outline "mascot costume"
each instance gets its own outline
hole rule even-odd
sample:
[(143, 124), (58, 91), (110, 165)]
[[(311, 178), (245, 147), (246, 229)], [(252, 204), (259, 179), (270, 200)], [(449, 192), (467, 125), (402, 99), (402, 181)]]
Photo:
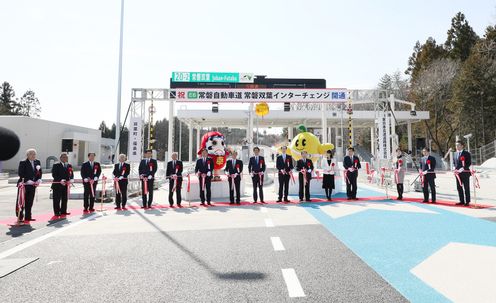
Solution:
[(201, 155), (201, 151), (205, 148), (207, 149), (209, 157), (213, 159), (214, 165), (214, 180), (220, 180), (221, 171), (224, 167), (226, 163), (227, 158), (229, 154), (225, 144), (225, 139), (222, 133), (216, 131), (212, 131), (203, 135), (200, 147), (198, 151), (198, 155)]

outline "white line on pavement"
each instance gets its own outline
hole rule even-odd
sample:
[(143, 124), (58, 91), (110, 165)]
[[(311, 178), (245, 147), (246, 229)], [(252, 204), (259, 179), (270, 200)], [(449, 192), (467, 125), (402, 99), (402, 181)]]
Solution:
[(57, 229), (52, 232), (46, 234), (34, 239), (30, 240), (10, 249), (0, 253), (0, 260), (7, 257), (12, 255), (25, 249), (41, 242), (47, 239), (65, 231), (82, 223), (90, 220), (100, 216), (99, 214), (95, 213), (81, 220), (63, 227)]
[(267, 213), (268, 211), (269, 210), (265, 207), (261, 207), (260, 209), (262, 213)]
[(273, 227), (275, 226), (273, 221), (271, 220), (273, 219), (267, 218), (266, 217), (265, 222), (266, 227)]
[(289, 297), (305, 297), (305, 295), (301, 285), (294, 269), (293, 268), (289, 268), (287, 269), (282, 269), (283, 278), (284, 278), (288, 291)]
[(281, 237), (271, 237), (271, 241), (274, 249), (276, 251), (284, 251), (285, 249), (285, 248), (280, 238)]

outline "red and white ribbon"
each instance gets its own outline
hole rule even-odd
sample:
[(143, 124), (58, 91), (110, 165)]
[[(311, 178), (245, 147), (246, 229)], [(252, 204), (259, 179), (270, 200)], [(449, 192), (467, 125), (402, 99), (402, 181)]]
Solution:
[(24, 206), (25, 202), (25, 184), (22, 182), (18, 184), (18, 205), (19, 213)]
[(477, 177), (475, 169), (471, 169), (470, 172), (472, 177), (474, 177), (474, 184), (475, 188), (480, 189), (480, 184), (478, 176)]

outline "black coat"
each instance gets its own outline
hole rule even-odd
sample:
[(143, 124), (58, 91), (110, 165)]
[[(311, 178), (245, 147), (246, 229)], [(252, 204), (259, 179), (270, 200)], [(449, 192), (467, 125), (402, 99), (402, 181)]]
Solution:
[(297, 161), (296, 169), (301, 175), (301, 170), (305, 170), (307, 175), (307, 179), (310, 180), (311, 178), (311, 173), (307, 172), (308, 169), (311, 169), (313, 172), (314, 168), (313, 161), (310, 159), (301, 159)]
[[(427, 171), (432, 172), (427, 174), (427, 175), (435, 178), (436, 176), (434, 172), (436, 167), (436, 159), (432, 156), (429, 155), (426, 159), (426, 157), (422, 157), (421, 160), (421, 170), (423, 171)], [(429, 166), (428, 161), (430, 161), (430, 169)]]
[(277, 156), (276, 163), (276, 167), (278, 171), (283, 170), (287, 172), (291, 171), (294, 167), (293, 162), (293, 160), (291, 156), (286, 154), (286, 160), (285, 162), (282, 156), (282, 155)]
[[(53, 164), (52, 171), (52, 175), (54, 183), (55, 182), (61, 182), (59, 181), (64, 180), (68, 181), (74, 179), (74, 175), (73, 171), (72, 166), (71, 164), (67, 164), (67, 167), (63, 167), (65, 166), (60, 162)], [(63, 186), (65, 185), (59, 184), (52, 184), (51, 188), (53, 189), (59, 187)]]
[[(464, 150), (463, 149), (461, 153), (458, 158), (457, 156), (457, 152), (455, 152), (453, 160), (454, 165), (455, 169), (459, 169), (463, 167), (465, 171), (466, 170), (469, 170), (471, 165), (471, 155), (468, 151)], [(460, 158), (464, 157), (465, 166), (463, 166), (463, 162)]]
[[(358, 174), (358, 169), (362, 168), (361, 167), (360, 159), (356, 156), (354, 154), (353, 159), (349, 156), (345, 156), (343, 162), (343, 167), (346, 169), (351, 168), (355, 168), (355, 171), (351, 172), (347, 172), (350, 174)], [(355, 166), (355, 161), (357, 161), (356, 165)]]
[[(242, 160), (236, 159), (235, 167), (234, 165), (233, 167), (232, 159), (229, 159), (226, 164), (225, 170), (228, 174), (232, 175), (237, 173), (240, 174), (242, 173), (243, 169), (243, 164)], [(239, 169), (237, 168), (238, 166), (239, 168)]]
[(199, 157), (201, 158), (197, 159), (195, 167), (195, 173), (197, 173), (199, 172), (203, 174), (207, 174), (209, 172), (212, 174), (214, 167), (214, 163), (212, 158), (207, 157), (205, 161), (205, 165), (203, 162), (203, 158)]
[(100, 163), (96, 162), (97, 161), (93, 162), (93, 169), (92, 169), (89, 161), (85, 162), (84, 162), (81, 167), (81, 176), (83, 179), (85, 178), (94, 179), (92, 178), (97, 177), (99, 178), (101, 174), (101, 167)]
[[(40, 161), (36, 159), (32, 162), (34, 162), (34, 169), (33, 167), (28, 159), (27, 159), (23, 161), (20, 161), (19, 165), (18, 170), (19, 179), (17, 183), (24, 182), (30, 180), (34, 182), (38, 181), (38, 180), (42, 179), (42, 174), (41, 163)], [(40, 168), (38, 171), (36, 168), (38, 165)]]
[(155, 172), (156, 174), (158, 168), (158, 164), (156, 159), (150, 159), (148, 165), (146, 163), (146, 159), (142, 159), (139, 165), (139, 175), (147, 177), (151, 175), (153, 177), (155, 176)]
[(120, 182), (128, 182), (127, 178), (128, 178), (131, 169), (130, 164), (124, 162), (123, 165), (122, 169), (119, 169), (120, 165), (120, 162), (115, 164), (114, 163), (113, 176), (117, 178), (121, 176), (127, 180), (120, 180)]
[(172, 175), (176, 175), (180, 178), (177, 179), (182, 179), (183, 165), (182, 161), (178, 160), (176, 160), (175, 167), (173, 167), (173, 161), (169, 161), (167, 164), (166, 173), (166, 177), (168, 177)]
[(248, 169), (250, 173), (252, 172), (257, 173), (261, 172), (265, 172), (266, 168), (266, 166), (265, 161), (263, 156), (258, 156), (259, 160), (258, 163), (254, 160), (256, 160), (254, 155), (253, 157), (250, 158), (249, 162)]

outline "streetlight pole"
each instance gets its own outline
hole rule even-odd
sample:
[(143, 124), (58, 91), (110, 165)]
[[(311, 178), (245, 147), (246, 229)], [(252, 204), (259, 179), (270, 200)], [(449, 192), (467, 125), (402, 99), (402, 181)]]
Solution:
[(115, 155), (114, 159), (118, 158), (117, 157), (120, 138), (120, 132), (121, 126), (120, 121), (121, 117), (121, 98), (122, 76), (122, 61), (123, 39), (123, 35), (124, 13), (124, 0), (121, 0), (121, 11), (120, 30), (119, 53), (118, 72), (117, 105), (116, 125), (115, 144), (115, 150), (114, 155)]

